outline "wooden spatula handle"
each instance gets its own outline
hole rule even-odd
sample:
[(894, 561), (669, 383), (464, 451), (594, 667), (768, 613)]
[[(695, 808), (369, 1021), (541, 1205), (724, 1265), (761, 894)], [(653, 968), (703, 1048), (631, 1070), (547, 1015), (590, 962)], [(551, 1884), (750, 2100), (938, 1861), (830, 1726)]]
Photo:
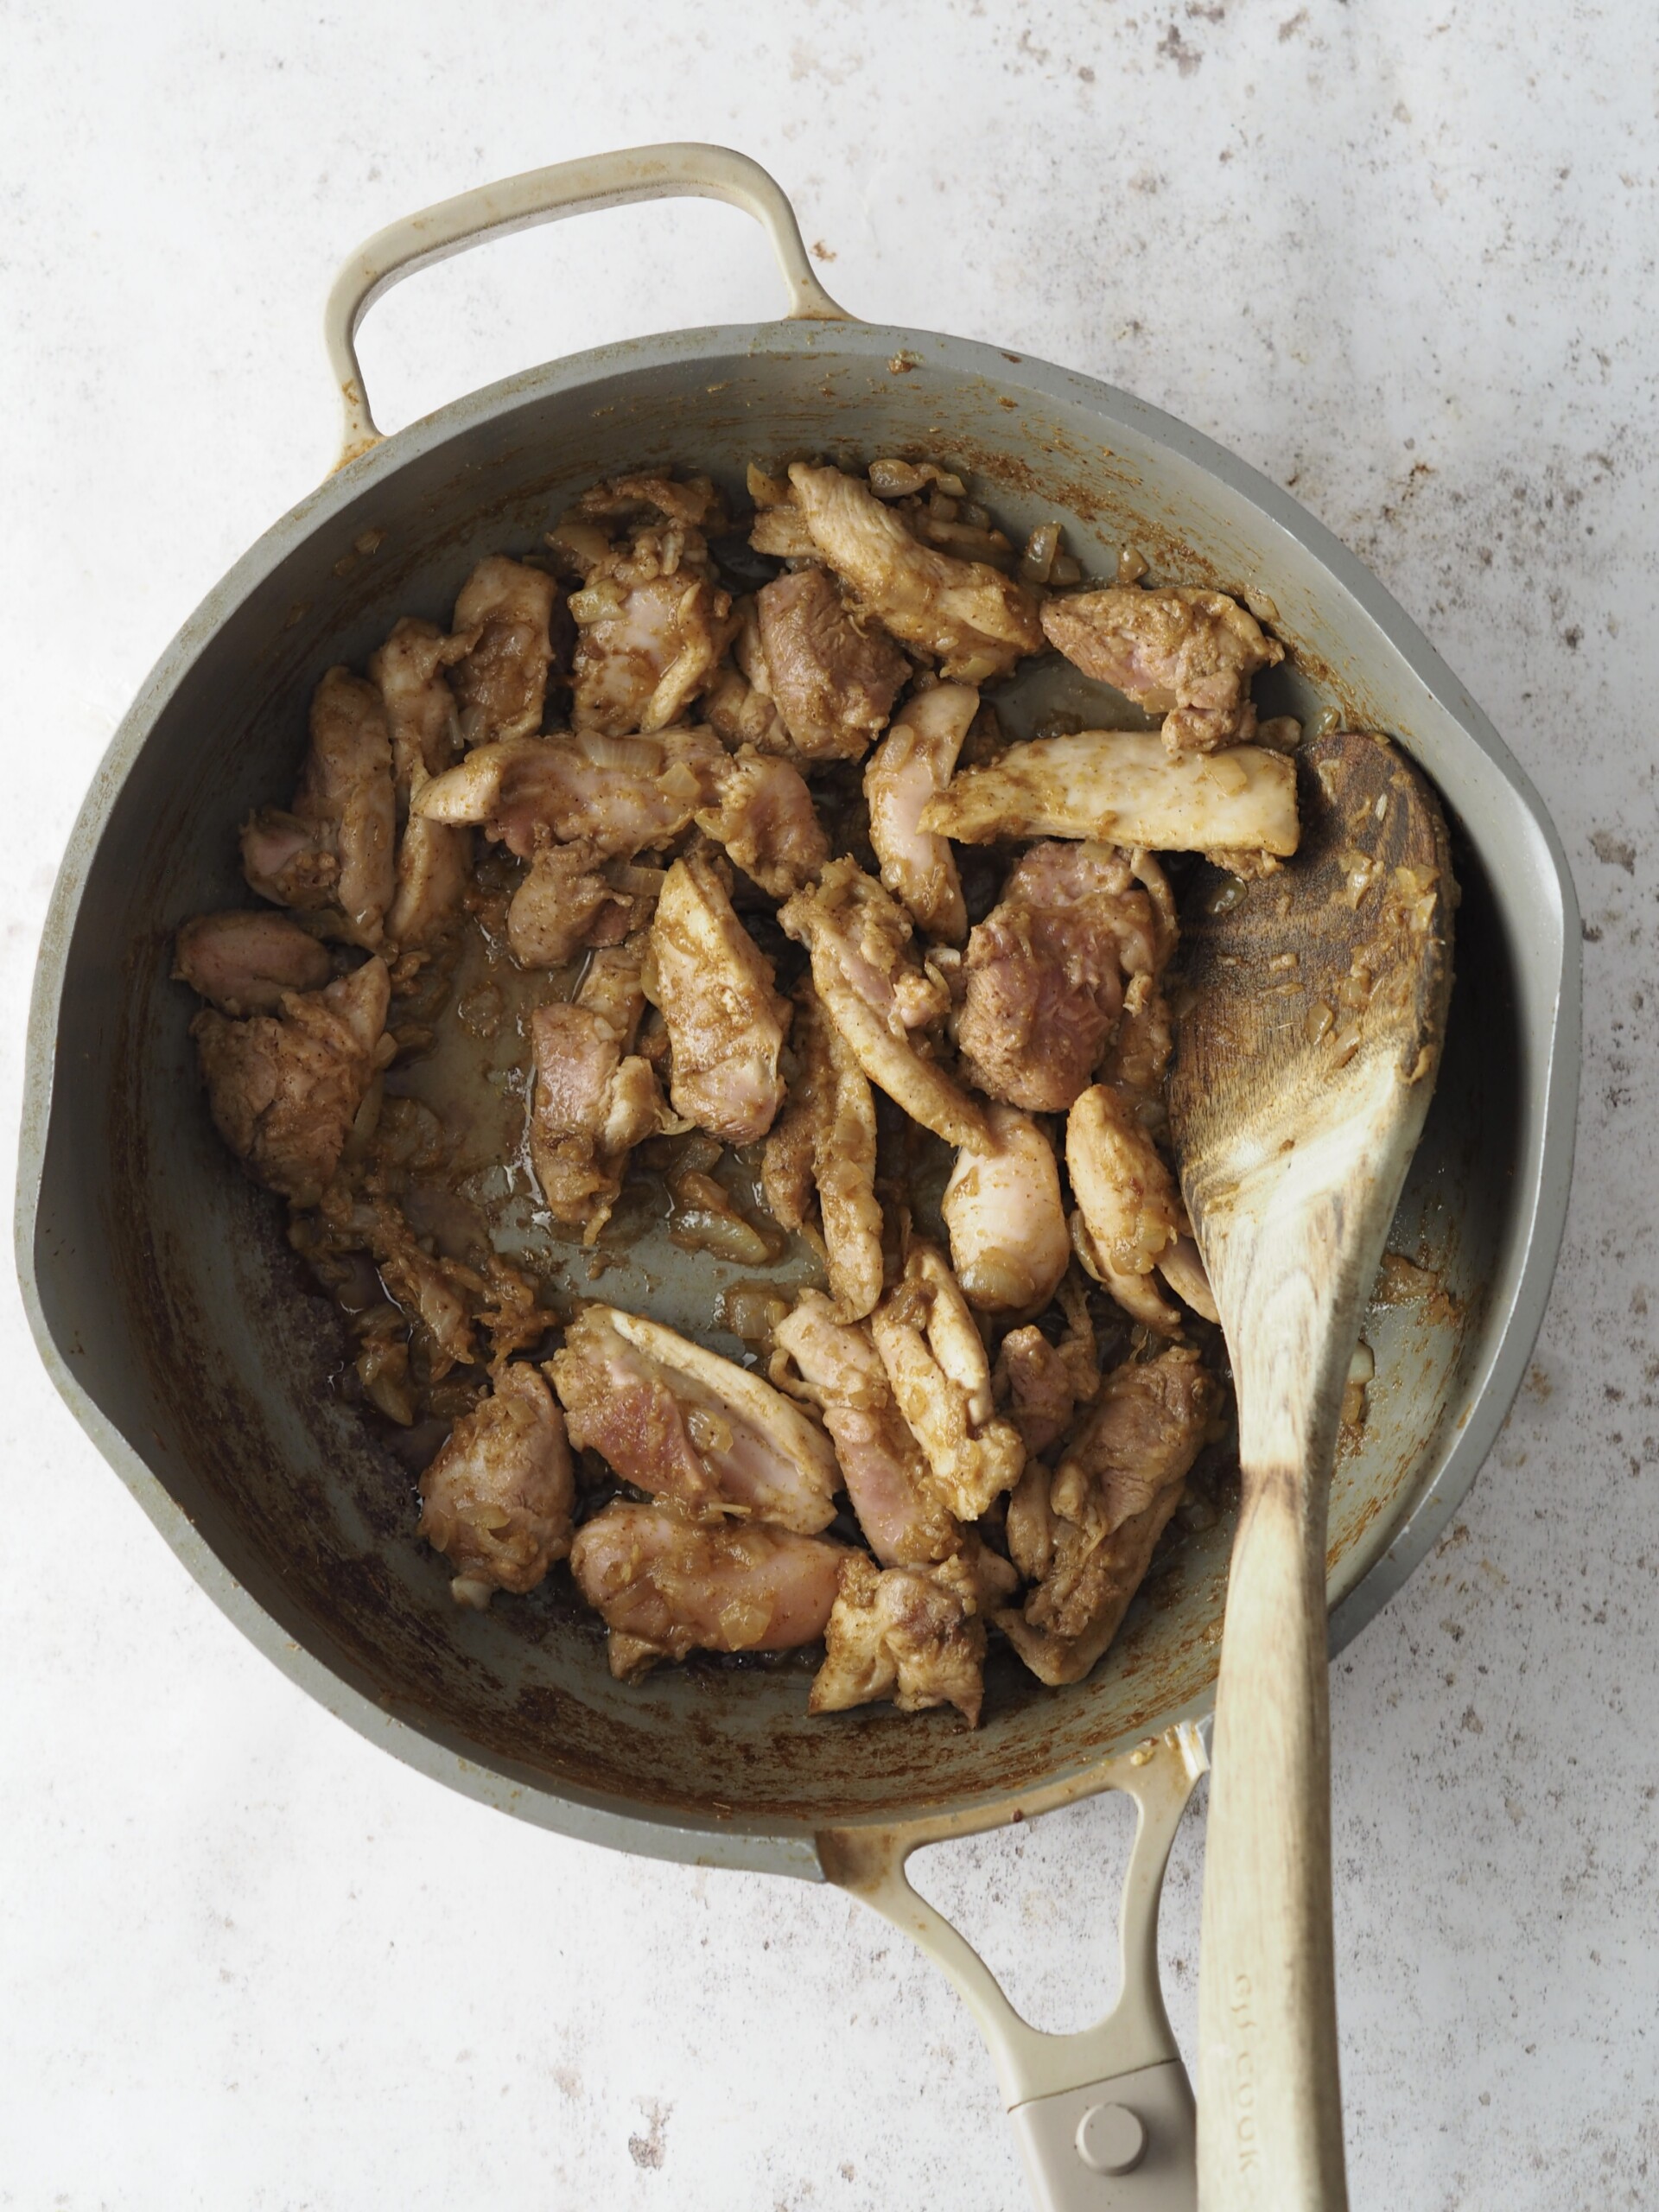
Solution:
[(1332, 1948), (1325, 1563), (1327, 1480), (1310, 1479), (1306, 1466), (1246, 1466), (1225, 1616), (1206, 1840), (1200, 1975), (1198, 2093), (1199, 2208), (1205, 2212), (1341, 2212), (1346, 2206)]

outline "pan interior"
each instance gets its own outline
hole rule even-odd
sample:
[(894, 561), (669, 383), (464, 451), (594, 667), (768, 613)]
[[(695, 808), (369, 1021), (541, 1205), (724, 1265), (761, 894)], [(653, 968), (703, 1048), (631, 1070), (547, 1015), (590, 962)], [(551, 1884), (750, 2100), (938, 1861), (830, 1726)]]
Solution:
[(1489, 1371), (1525, 1255), (1520, 1196), (1537, 1148), (1536, 990), (1517, 953), (1530, 887), (1497, 861), (1504, 785), (1399, 651), (1317, 556), (1133, 402), (1010, 356), (906, 334), (779, 329), (661, 340), (540, 372), (416, 427), (280, 526), (188, 628), (91, 856), (67, 954), (34, 1260), (45, 1321), (76, 1379), (193, 1523), (199, 1540), (289, 1638), (429, 1743), (518, 1785), (524, 1808), (556, 1821), (559, 1802), (766, 1834), (977, 1803), (1025, 1789), (1125, 1745), (1204, 1702), (1216, 1671), (1230, 1521), (1185, 1535), (1160, 1561), (1106, 1661), (1077, 1689), (1046, 1691), (1005, 1651), (989, 1667), (985, 1722), (971, 1735), (950, 1713), (901, 1718), (882, 1707), (810, 1722), (799, 1667), (692, 1667), (626, 1688), (609, 1679), (599, 1624), (550, 1586), (478, 1615), (452, 1606), (443, 1563), (415, 1540), (412, 1479), (330, 1388), (343, 1339), (283, 1238), (276, 1203), (245, 1183), (213, 1134), (195, 1081), (188, 991), (168, 981), (171, 932), (188, 914), (246, 898), (233, 864), (240, 821), (292, 785), (311, 687), (333, 661), (359, 666), (400, 613), (447, 621), (459, 583), (484, 552), (528, 549), (582, 484), (631, 464), (680, 464), (740, 485), (749, 458), (931, 454), (970, 471), (1011, 532), (1058, 517), (1088, 573), (1111, 575), (1121, 543), (1137, 545), (1159, 575), (1268, 594), (1299, 667), (1275, 674), (1273, 709), (1314, 713), (1324, 704), (1401, 736), (1439, 782), (1459, 829), (1459, 976), (1443, 1076), (1390, 1243), (1395, 1263), (1364, 1329), (1377, 1364), (1368, 1421), (1338, 1465), (1330, 1522), (1332, 1600), (1353, 1592), (1433, 1485)]

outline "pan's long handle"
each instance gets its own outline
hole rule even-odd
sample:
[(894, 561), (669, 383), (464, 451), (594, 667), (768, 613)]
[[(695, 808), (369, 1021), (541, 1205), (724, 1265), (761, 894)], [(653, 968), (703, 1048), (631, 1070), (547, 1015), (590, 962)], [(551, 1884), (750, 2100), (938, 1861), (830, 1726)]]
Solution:
[(957, 1929), (915, 1891), (906, 1877), (905, 1862), (916, 1848), (992, 1824), (949, 1817), (877, 1832), (849, 1828), (819, 1834), (819, 1854), (828, 1878), (861, 1898), (913, 1939), (948, 1975), (976, 2018), (989, 2047), (1039, 2212), (1192, 2212), (1196, 2202), (1195, 2117), (1192, 2094), (1164, 2009), (1157, 1964), (1157, 1913), (1162, 1881), (1177, 1825), (1207, 1758), (1198, 1727), (1182, 1724), (1120, 1758), (1033, 1797), (1020, 1811), (1028, 1816), (1105, 1789), (1119, 1789), (1135, 1799), (1139, 1816), (1120, 1912), (1122, 1987), (1114, 2009), (1093, 2026), (1066, 2036), (1039, 2032), (1016, 2012), (983, 1961)]
[(791, 203), (772, 177), (753, 160), (728, 149), (698, 143), (614, 151), (547, 167), (454, 196), (391, 226), (366, 242), (340, 270), (325, 309), (325, 342), (346, 410), (341, 465), (378, 442), (355, 349), (355, 334), (367, 309), (387, 289), (417, 270), (484, 240), (577, 213), (664, 197), (712, 197), (743, 207), (766, 229), (787, 288), (790, 318), (820, 321), (849, 320), (819, 283), (810, 267)]

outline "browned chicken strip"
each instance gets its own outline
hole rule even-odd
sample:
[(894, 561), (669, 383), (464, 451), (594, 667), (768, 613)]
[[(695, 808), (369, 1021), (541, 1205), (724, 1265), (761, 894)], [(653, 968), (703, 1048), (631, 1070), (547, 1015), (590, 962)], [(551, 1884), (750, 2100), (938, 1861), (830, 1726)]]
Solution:
[(523, 739), (479, 747), (462, 763), (426, 784), (413, 802), (416, 813), (447, 825), (478, 824), (519, 858), (529, 860), (549, 842), (587, 842), (605, 855), (626, 855), (669, 844), (689, 826), (704, 791), (701, 774), (722, 752), (711, 732), (676, 730), (655, 737), (613, 739), (597, 735)]
[(1008, 1507), (1007, 1535), (1014, 1562), (1033, 1584), (1021, 1611), (1001, 1611), (995, 1618), (1032, 1671), (1052, 1686), (1077, 1681), (1088, 1673), (1109, 1644), (1146, 1571), (1220, 1402), (1220, 1386), (1189, 1347), (1173, 1346), (1151, 1361), (1127, 1363), (1105, 1378), (1094, 1404), (1052, 1477), (1033, 1459)]
[[(569, 603), (578, 628), (573, 673), (573, 721), (576, 728), (616, 735), (655, 731), (673, 723), (713, 681), (734, 628), (729, 594), (718, 584), (700, 526), (712, 511), (713, 492), (706, 479), (679, 486), (667, 479), (637, 476), (593, 487), (579, 504), (577, 527), (562, 522), (551, 541), (575, 558), (584, 571), (584, 582)], [(637, 526), (620, 545), (594, 524), (630, 518)]]
[(700, 712), (727, 743), (734, 748), (749, 743), (767, 753), (785, 753), (795, 749), (773, 694), (771, 676), (760, 638), (756, 599), (749, 594), (734, 601), (730, 619), (736, 626), (729, 663), (723, 663), (701, 702)]
[(836, 1600), (844, 1546), (771, 1526), (696, 1522), (668, 1505), (618, 1502), (608, 1506), (578, 1531), (571, 1549), (571, 1567), (582, 1595), (607, 1622), (611, 1671), (620, 1680), (635, 1681), (660, 1660), (681, 1661), (695, 1649), (728, 1652), (784, 1650), (821, 1638)]
[(603, 1306), (592, 1306), (573, 1320), (549, 1370), (566, 1411), (572, 1446), (598, 1451), (623, 1479), (702, 1516), (751, 1516), (810, 1535), (829, 1525), (840, 1478), (832, 1444), (801, 1408), (756, 1376), (657, 1323)]
[(1138, 703), (1165, 716), (1162, 739), (1170, 753), (1209, 752), (1252, 739), (1257, 716), (1248, 690), (1254, 672), (1283, 659), (1283, 650), (1245, 608), (1223, 593), (1195, 588), (1112, 588), (1048, 600), (1042, 611), (1042, 626), (1048, 640), (1088, 676), (1112, 685)]
[(844, 1319), (860, 1319), (873, 1309), (882, 1290), (882, 1214), (874, 1190), (877, 1154), (877, 1122), (869, 1084), (841, 1034), (824, 1017), (810, 984), (804, 980), (797, 990), (792, 1042), (800, 1071), (785, 1110), (769, 1139), (763, 1165), (763, 1189), (775, 1217), (787, 1229), (803, 1229), (816, 1192), (830, 1288)]
[(310, 710), (310, 744), (290, 813), (265, 809), (253, 817), (242, 832), (243, 873), (255, 892), (279, 905), (309, 912), (335, 911), (337, 935), (371, 950), (381, 942), (383, 919), (394, 895), (395, 809), (391, 752), (385, 712), (378, 690), (339, 665), (327, 671), (315, 692)]
[(1105, 1084), (1095, 1085), (1078, 1096), (1067, 1120), (1066, 1166), (1082, 1221), (1077, 1248), (1084, 1264), (1135, 1318), (1166, 1334), (1179, 1331), (1180, 1315), (1160, 1297), (1151, 1276), (1183, 1234), (1185, 1218), (1173, 1177), (1123, 1094)]
[(649, 922), (652, 901), (617, 886), (606, 868), (605, 857), (592, 842), (583, 840), (568, 844), (548, 844), (536, 852), (528, 874), (508, 903), (507, 938), (515, 960), (525, 968), (553, 968), (567, 963), (585, 945), (617, 940)]
[(769, 690), (796, 749), (807, 759), (859, 758), (887, 723), (897, 693), (912, 671), (904, 655), (883, 632), (849, 613), (830, 575), (815, 564), (776, 578), (760, 591), (755, 601), (759, 636)]
[(1070, 1264), (1071, 1249), (1052, 1143), (1046, 1131), (1024, 1115), (999, 1103), (987, 1115), (995, 1149), (960, 1151), (942, 1200), (955, 1275), (970, 1305), (982, 1312), (1006, 1315), (1038, 1311), (1049, 1302)]
[(385, 962), (376, 957), (317, 992), (284, 994), (279, 1015), (257, 1014), (241, 1022), (206, 1009), (191, 1024), (213, 1116), (222, 1137), (253, 1177), (299, 1206), (315, 1205), (335, 1172), (347, 1136), (378, 1066), (391, 986)]
[(1020, 1478), (1026, 1452), (1016, 1430), (995, 1411), (989, 1366), (982, 1340), (958, 1286), (939, 1253), (918, 1240), (911, 1245), (902, 1281), (877, 1307), (870, 1325), (897, 1406), (921, 1446), (927, 1465), (928, 1493), (961, 1521), (976, 1520)]
[(849, 585), (863, 611), (899, 639), (938, 657), (945, 678), (974, 684), (1009, 671), (1020, 658), (1044, 648), (1037, 594), (983, 563), (960, 559), (920, 544), (897, 515), (857, 480), (836, 469), (797, 462), (789, 468), (789, 481), (814, 542), (830, 567)]
[(849, 1500), (875, 1556), (883, 1565), (925, 1564), (945, 1559), (963, 1548), (963, 1532), (955, 1517), (928, 1492), (926, 1460), (896, 1403), (870, 1332), (862, 1323), (842, 1323), (832, 1302), (817, 1291), (807, 1290), (772, 1332), (775, 1348), (800, 1379), (790, 1386), (819, 1407), (835, 1447)]
[(772, 969), (736, 917), (725, 884), (712, 861), (700, 854), (676, 861), (665, 879), (653, 921), (644, 982), (646, 995), (664, 1016), (672, 1050), (671, 1099), (677, 1113), (734, 1146), (753, 1141), (770, 1128), (785, 1092), (778, 1062), (789, 1016), (788, 1004), (774, 991)]
[(1077, 837), (1160, 850), (1262, 852), (1280, 858), (1294, 853), (1298, 840), (1294, 760), (1283, 753), (1243, 744), (1212, 754), (1170, 756), (1154, 732), (1099, 730), (1038, 739), (1009, 747), (992, 762), (959, 771), (945, 792), (926, 804), (921, 827), (968, 843), (1006, 838)]
[(710, 797), (694, 817), (703, 832), (723, 846), (731, 860), (773, 899), (784, 899), (817, 878), (830, 855), (828, 839), (817, 817), (810, 791), (798, 769), (789, 761), (745, 745), (735, 757), (711, 762), (704, 778)]
[(556, 580), (542, 570), (499, 555), (480, 561), (461, 588), (454, 607), (454, 630), (475, 638), (468, 651), (454, 663), (449, 680), (458, 707), (461, 735), (467, 747), (531, 736), (541, 728), (550, 671), (555, 658), (550, 630), (559, 593)]
[(469, 629), (453, 636), (419, 617), (402, 618), (367, 664), (370, 678), (378, 689), (386, 714), (397, 782), (406, 791), (416, 775), (435, 776), (454, 764), (463, 747), (459, 706), (446, 674), (478, 644), (480, 632)]
[(916, 1120), (950, 1143), (985, 1148), (991, 1141), (982, 1109), (944, 1070), (919, 1050), (912, 1033), (944, 1017), (950, 995), (939, 979), (925, 973), (910, 949), (912, 925), (898, 904), (849, 857), (830, 862), (817, 886), (793, 897), (779, 911), (779, 924), (810, 952), (814, 985), (827, 1017), (839, 1032), (866, 1075)]
[(628, 1152), (645, 1138), (675, 1126), (662, 1097), (655, 1071), (632, 1047), (645, 1001), (640, 978), (647, 945), (644, 931), (616, 945), (594, 951), (573, 1003), (558, 1001), (536, 1008), (530, 1025), (535, 1074), (529, 1133), (531, 1165), (552, 1218), (583, 1228), (585, 1243), (595, 1242), (620, 1193)]
[(912, 1713), (945, 1704), (955, 1706), (972, 1728), (976, 1726), (982, 1700), (986, 1636), (973, 1569), (959, 1556), (932, 1567), (894, 1567), (881, 1570), (861, 1554), (851, 1554), (841, 1564), (837, 1597), (824, 1631), (827, 1656), (810, 1688), (808, 1710), (815, 1715), (890, 1699), (899, 1712)]
[(957, 944), (967, 932), (967, 918), (957, 868), (948, 839), (920, 828), (922, 810), (950, 780), (962, 745), (979, 707), (978, 691), (969, 686), (943, 683), (911, 698), (868, 762), (863, 777), (872, 838), (884, 887), (902, 901), (927, 938)]
[(332, 968), (327, 950), (316, 939), (283, 914), (258, 909), (226, 910), (194, 918), (180, 927), (175, 943), (174, 979), (184, 982), (223, 1014), (238, 1018), (276, 1012), (286, 993), (315, 991), (327, 982)]
[(1112, 846), (1046, 842), (1031, 849), (1011, 870), (997, 907), (971, 932), (963, 968), (964, 999), (957, 1026), (957, 1042), (976, 1084), (993, 1096), (1030, 1111), (1064, 1112), (1088, 1084), (1119, 1016), (1125, 976), (1154, 971), (1160, 962), (1159, 922), (1147, 893), (1134, 886), (1129, 857)]
[(455, 1573), (450, 1587), (456, 1602), (485, 1610), (496, 1588), (523, 1594), (537, 1586), (552, 1564), (570, 1551), (575, 1490), (573, 1465), (562, 1414), (545, 1382), (530, 1363), (509, 1363), (496, 1372), (489, 1394), (457, 1423), (420, 1480), (423, 1509), (416, 1533), (447, 1556)]

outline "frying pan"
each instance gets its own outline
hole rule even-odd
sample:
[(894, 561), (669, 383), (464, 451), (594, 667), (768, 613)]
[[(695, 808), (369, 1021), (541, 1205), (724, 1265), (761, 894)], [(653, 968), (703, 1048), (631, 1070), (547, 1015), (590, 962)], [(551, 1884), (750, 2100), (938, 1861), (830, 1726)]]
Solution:
[[(1051, 2208), (1192, 2203), (1192, 2101), (1156, 1983), (1156, 1897), (1175, 1823), (1204, 1760), (1232, 1530), (1226, 1515), (1170, 1552), (1090, 1680), (1055, 1694), (994, 1657), (981, 1730), (880, 1708), (809, 1720), (801, 1676), (784, 1669), (667, 1670), (633, 1688), (610, 1680), (597, 1627), (553, 1588), (477, 1615), (452, 1606), (442, 1564), (414, 1540), (410, 1476), (329, 1388), (341, 1348), (334, 1313), (308, 1292), (272, 1201), (235, 1171), (199, 1101), (185, 991), (168, 982), (171, 935), (181, 918), (245, 898), (234, 872), (237, 825), (297, 769), (310, 688), (329, 663), (361, 664), (400, 613), (447, 620), (460, 582), (486, 552), (529, 548), (582, 485), (628, 466), (681, 464), (739, 485), (751, 456), (929, 453), (972, 471), (1012, 531), (1059, 515), (1088, 572), (1109, 574), (1125, 543), (1167, 575), (1263, 597), (1294, 662), (1260, 687), (1273, 709), (1394, 732), (1436, 782), (1457, 827), (1459, 976), (1440, 1089), (1390, 1238), (1396, 1264), (1364, 1327), (1376, 1364), (1365, 1427), (1336, 1469), (1330, 1515), (1331, 1643), (1339, 1648), (1386, 1599), (1447, 1526), (1510, 1406), (1542, 1315), (1567, 1198), (1580, 1049), (1579, 921), (1563, 852), (1537, 795), (1471, 699), (1373, 577), (1288, 497), (1207, 440), (1118, 390), (1011, 351), (852, 319), (817, 283), (788, 202), (766, 173), (733, 151), (689, 144), (595, 156), (463, 195), (381, 233), (343, 270), (327, 309), (327, 347), (346, 406), (342, 464), (238, 563), (170, 643), (111, 742), (76, 824), (50, 906), (33, 996), (17, 1218), (18, 1268), (40, 1353), (71, 1408), (201, 1586), (274, 1662), (333, 1712), (425, 1773), (524, 1819), (617, 1849), (842, 1883), (905, 1925), (953, 1977), (987, 2033), (1039, 2202)], [(529, 370), (381, 438), (353, 350), (361, 314), (390, 283), (473, 241), (562, 215), (675, 194), (721, 198), (748, 209), (767, 229), (790, 295), (785, 319), (639, 339)], [(1140, 1807), (1121, 1924), (1124, 1993), (1110, 2017), (1079, 2036), (1039, 2036), (1014, 2014), (975, 1953), (905, 1881), (911, 1851), (1115, 1788)], [(687, 1272), (662, 1286), (666, 1306), (708, 1316), (708, 1281)]]

